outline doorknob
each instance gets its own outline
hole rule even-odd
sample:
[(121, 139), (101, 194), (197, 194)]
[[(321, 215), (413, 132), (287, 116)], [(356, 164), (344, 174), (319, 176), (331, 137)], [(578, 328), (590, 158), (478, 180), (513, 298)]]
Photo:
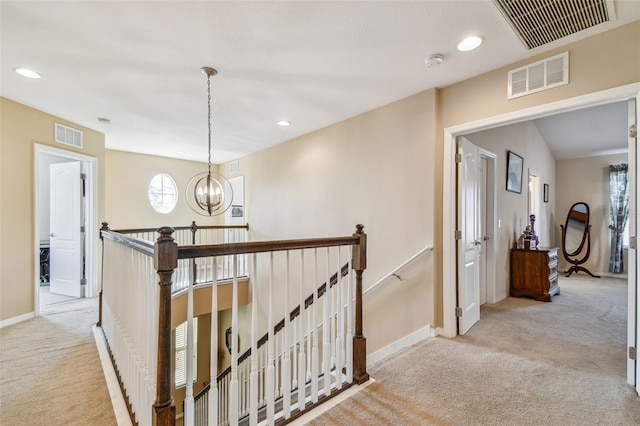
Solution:
[(49, 234), (50, 237), (54, 237), (54, 234), (52, 233)]
[(485, 241), (489, 240), (491, 238), (488, 236), (484, 236), (483, 239)]
[(474, 241), (474, 245), (478, 246), (482, 244), (482, 241), (479, 239), (478, 239)]

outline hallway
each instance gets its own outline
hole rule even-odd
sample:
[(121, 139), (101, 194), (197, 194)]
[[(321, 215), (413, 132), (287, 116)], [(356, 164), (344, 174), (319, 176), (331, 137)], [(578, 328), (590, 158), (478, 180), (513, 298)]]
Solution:
[(367, 425), (596, 425), (640, 425), (640, 399), (633, 389), (626, 384), (626, 281), (614, 278), (597, 280), (582, 275), (560, 279), (561, 294), (554, 297), (551, 303), (539, 302), (525, 298), (508, 298), (494, 305), (483, 305), (481, 319), (466, 335), (452, 339), (432, 338), (411, 347), (397, 355), (370, 366), (368, 370), (376, 382), (310, 423), (316, 425), (354, 424)]

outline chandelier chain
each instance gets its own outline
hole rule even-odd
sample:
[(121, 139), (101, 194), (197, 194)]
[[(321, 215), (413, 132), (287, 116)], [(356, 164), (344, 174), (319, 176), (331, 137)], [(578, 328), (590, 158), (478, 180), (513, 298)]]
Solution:
[(211, 80), (210, 76), (207, 76), (208, 103), (208, 169), (209, 175), (211, 172), (211, 141), (212, 137), (211, 126), (211, 84), (210, 80)]

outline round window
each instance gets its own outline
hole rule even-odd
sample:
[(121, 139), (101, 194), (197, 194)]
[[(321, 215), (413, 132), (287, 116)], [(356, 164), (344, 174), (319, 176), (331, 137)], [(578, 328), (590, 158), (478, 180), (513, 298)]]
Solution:
[(154, 176), (149, 184), (148, 195), (151, 206), (158, 212), (164, 214), (170, 213), (177, 204), (178, 194), (176, 183), (168, 174), (161, 173)]

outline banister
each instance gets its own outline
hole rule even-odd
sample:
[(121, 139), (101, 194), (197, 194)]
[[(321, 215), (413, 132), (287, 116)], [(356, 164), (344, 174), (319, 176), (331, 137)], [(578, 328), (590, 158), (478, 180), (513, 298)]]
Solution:
[(142, 253), (150, 256), (154, 256), (154, 242), (149, 241), (141, 239), (120, 234), (118, 231), (101, 230), (101, 237), (106, 238), (119, 243), (125, 246), (129, 247)]
[(395, 268), (372, 285), (363, 292), (363, 295), (367, 294), (379, 285), (392, 276), (393, 276), (400, 270), (409, 264), (428, 251), (432, 251), (434, 247), (430, 245), (425, 247), (419, 251), (414, 255), (400, 265)]
[[(196, 225), (198, 229), (244, 229), (249, 230), (249, 225), (248, 223), (244, 225)], [(117, 232), (123, 234), (137, 233), (148, 232), (154, 232), (158, 231), (158, 227), (153, 228), (137, 228), (125, 229), (113, 230), (113, 232)], [(188, 230), (192, 229), (193, 224), (188, 226), (178, 226), (172, 227), (175, 231), (182, 230)]]
[(313, 248), (329, 247), (347, 245), (358, 245), (360, 241), (358, 237), (336, 237), (332, 238), (301, 239), (293, 240), (266, 241), (250, 242), (228, 243), (209, 245), (180, 246), (178, 249), (178, 259), (183, 259), (218, 256), (238, 254), (245, 254), (291, 250), (297, 250)]

